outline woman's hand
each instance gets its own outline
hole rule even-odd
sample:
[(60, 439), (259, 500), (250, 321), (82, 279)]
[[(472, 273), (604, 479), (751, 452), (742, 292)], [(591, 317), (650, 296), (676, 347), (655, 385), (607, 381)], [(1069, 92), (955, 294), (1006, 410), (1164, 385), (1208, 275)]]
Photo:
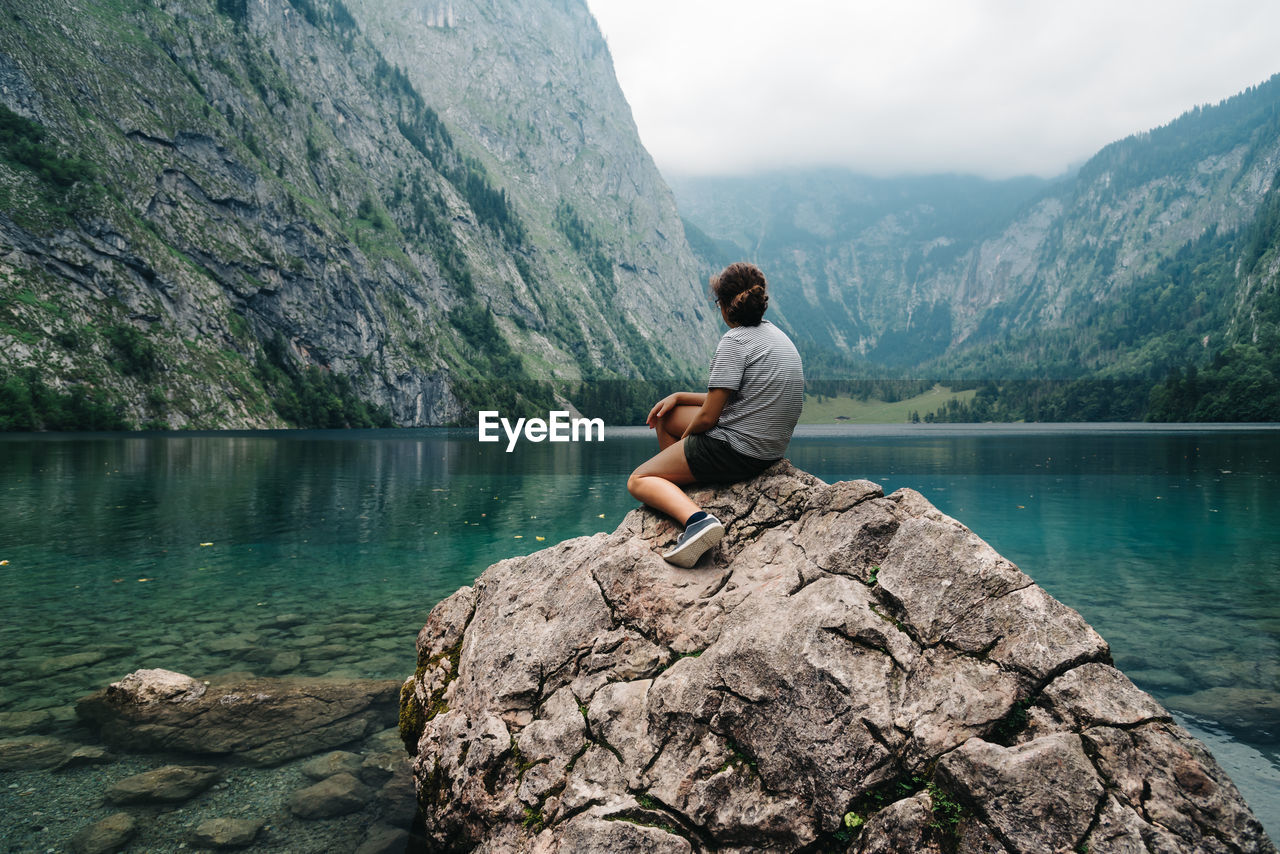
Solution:
[(651, 410), (646, 420), (647, 426), (652, 429), (656, 429), (658, 420), (664, 416), (678, 405), (678, 393), (674, 393), (665, 397), (656, 403)]

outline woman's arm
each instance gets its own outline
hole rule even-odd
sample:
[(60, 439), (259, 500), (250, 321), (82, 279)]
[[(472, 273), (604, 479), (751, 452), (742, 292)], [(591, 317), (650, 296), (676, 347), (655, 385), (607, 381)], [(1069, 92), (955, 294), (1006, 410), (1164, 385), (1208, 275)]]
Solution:
[(702, 398), (701, 408), (692, 420), (681, 438), (694, 434), (705, 432), (716, 424), (724, 407), (734, 392), (733, 390), (724, 388), (711, 388), (707, 394), (697, 394)]
[(707, 393), (689, 392), (679, 392), (669, 395), (656, 403), (646, 419), (646, 424), (651, 428), (655, 428), (658, 419), (665, 415), (677, 406), (686, 405), (703, 406), (707, 397)]

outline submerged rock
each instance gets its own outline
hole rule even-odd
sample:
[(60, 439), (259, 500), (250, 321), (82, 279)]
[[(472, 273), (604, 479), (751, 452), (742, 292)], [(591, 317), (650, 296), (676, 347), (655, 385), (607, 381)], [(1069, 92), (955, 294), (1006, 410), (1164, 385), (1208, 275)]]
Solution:
[(77, 701), (77, 715), (91, 726), (99, 729), (104, 740), (119, 749), (204, 755), (231, 755), (250, 764), (270, 765), (342, 746), (385, 728), (395, 721), (397, 684), (390, 680), (269, 679), (249, 677), (211, 687), (185, 676), (165, 671), (138, 671), (106, 689)]
[(409, 848), (411, 837), (410, 833), (402, 828), (379, 824), (373, 826), (366, 832), (365, 836), (355, 854), (403, 854)]
[(266, 668), (270, 673), (277, 674), (289, 673), (298, 668), (301, 662), (301, 654), (296, 651), (286, 651), (274, 655)]
[(104, 795), (105, 803), (116, 805), (178, 803), (188, 800), (212, 786), (220, 777), (220, 770), (211, 766), (183, 766), (169, 765), (123, 779), (112, 785)]
[(87, 651), (42, 659), (38, 666), (38, 672), (43, 675), (49, 675), (63, 671), (87, 667), (101, 662), (107, 659), (107, 654), (102, 651)]
[(57, 767), (65, 763), (75, 749), (73, 745), (60, 739), (49, 736), (20, 736), (11, 738), (0, 738), (0, 771), (45, 769)]
[(1280, 733), (1274, 722), (1280, 719), (1280, 692), (1234, 685), (1208, 688), (1191, 694), (1167, 697), (1167, 703), (1176, 710), (1215, 720), (1231, 731), (1238, 733), (1250, 741), (1274, 744), (1280, 743)]
[(63, 770), (86, 766), (108, 764), (111, 760), (111, 755), (106, 749), (98, 745), (82, 745), (72, 749), (60, 763), (56, 766), (58, 770)]
[(1058, 602), (970, 531), (909, 489), (886, 496), (873, 482), (824, 483), (782, 462), (750, 482), (692, 496), (728, 525), (723, 544), (692, 571), (670, 567), (657, 554), (677, 533), (671, 523), (644, 508), (631, 512), (615, 532), (571, 540), (527, 556), (503, 561), (435, 607), (418, 637), (419, 667), (401, 693), (401, 731), (410, 752), (428, 834), (439, 851), (479, 846), (482, 851), (892, 851), (1029, 852), (1056, 851), (1276, 851), (1230, 781), (1206, 750), (1112, 665), (1107, 644), (1076, 612)]
[(47, 709), (10, 712), (0, 712), (0, 736), (25, 735), (36, 733), (47, 729), (55, 719), (53, 713)]
[(364, 759), (361, 755), (345, 751), (334, 751), (323, 756), (317, 757), (303, 764), (300, 769), (304, 775), (314, 780), (323, 780), (339, 773), (346, 773), (359, 776)]
[(136, 832), (137, 822), (133, 817), (122, 812), (113, 814), (84, 828), (75, 834), (70, 841), (70, 847), (74, 854), (109, 854), (122, 850)]
[(202, 821), (192, 832), (191, 841), (193, 845), (200, 848), (221, 849), (245, 848), (252, 843), (265, 824), (263, 820), (224, 818), (215, 818)]
[(295, 793), (289, 801), (289, 809), (295, 816), (305, 819), (321, 819), (345, 815), (363, 809), (373, 797), (374, 792), (351, 774), (344, 771)]

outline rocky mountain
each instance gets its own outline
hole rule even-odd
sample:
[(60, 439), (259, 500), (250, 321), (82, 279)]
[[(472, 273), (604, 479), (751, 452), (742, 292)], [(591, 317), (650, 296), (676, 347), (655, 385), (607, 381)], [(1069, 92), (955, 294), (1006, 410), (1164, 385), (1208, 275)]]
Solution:
[[(671, 177), (671, 183), (693, 234), (704, 233), (707, 239), (694, 242), (709, 268), (738, 255), (758, 260), (777, 295), (771, 303), (795, 337), (809, 345), (849, 351), (878, 361), (895, 358), (891, 328), (910, 317), (912, 330), (928, 324), (917, 308), (904, 305), (904, 292), (918, 286), (925, 257), (935, 268), (945, 259), (953, 261), (1011, 219), (1030, 197), (1048, 186), (1045, 180), (1021, 179), (999, 182), (964, 176), (874, 178), (836, 170), (785, 172), (746, 177)], [(944, 347), (950, 342), (950, 318), (943, 318), (943, 335), (926, 338), (930, 347)], [(916, 336), (913, 347), (926, 343), (925, 336)], [(914, 348), (909, 354), (918, 360), (924, 355)]]
[(476, 408), (545, 410), (583, 381), (611, 377), (657, 379), (702, 365), (716, 334), (672, 198), (640, 144), (600, 34), (581, 0), (396, 5), (332, 0), (36, 0), (6, 9), (0, 23), (0, 415), (9, 428), (135, 426), (208, 427), (454, 424)]
[[(1279, 76), (1217, 105), (1196, 109), (1157, 129), (1111, 144), (1070, 175), (1055, 181), (989, 181), (958, 177), (875, 179), (843, 174), (785, 174), (754, 178), (672, 179), (682, 212), (710, 241), (757, 260), (772, 277), (785, 321), (813, 349), (832, 348), (881, 366), (974, 378), (1134, 376), (1200, 360), (1240, 340), (1260, 294), (1274, 287), (1265, 270), (1254, 270), (1259, 251), (1251, 231), (1280, 188), (1280, 80)], [(1264, 251), (1277, 235), (1266, 234), (1261, 245)]]
[(1051, 851), (1276, 852), (1259, 823), (1209, 751), (1112, 665), (1108, 645), (1076, 612), (1061, 604), (969, 530), (910, 489), (887, 495), (870, 481), (825, 484), (782, 461), (751, 482), (694, 493), (697, 502), (730, 522), (722, 544), (691, 571), (673, 568), (657, 554), (677, 533), (671, 522), (644, 507), (630, 512), (618, 528), (496, 564), (434, 608), (418, 637), (419, 667), (401, 692), (401, 732), (410, 751), (430, 850), (569, 852), (827, 851), (1034, 854)]
[[(411, 82), (441, 114), (458, 143), (496, 173), (509, 177), (504, 189), (532, 227), (548, 228), (541, 238), (571, 257), (563, 274), (587, 285), (578, 296), (589, 302), (600, 300), (591, 291), (602, 287), (610, 297), (603, 326), (628, 325), (657, 349), (681, 359), (697, 358), (699, 369), (718, 328), (705, 322), (717, 319), (704, 310), (705, 282), (692, 280), (694, 265), (671, 194), (640, 141), (628, 106), (617, 84), (606, 42), (582, 0), (550, 0), (544, 3), (428, 2), (417, 0), (352, 0), (351, 8), (387, 61), (404, 68)], [(655, 305), (655, 283), (666, 285), (667, 295)]]

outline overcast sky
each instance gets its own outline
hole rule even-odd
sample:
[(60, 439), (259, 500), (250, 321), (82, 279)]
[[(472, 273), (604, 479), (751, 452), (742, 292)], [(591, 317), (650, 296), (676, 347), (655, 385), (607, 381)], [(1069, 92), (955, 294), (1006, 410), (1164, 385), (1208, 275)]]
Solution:
[(607, 39), (621, 86), (632, 108), (643, 141), (665, 174), (730, 174), (799, 166), (836, 165), (871, 174), (962, 172), (994, 177), (1029, 174), (1051, 177), (1089, 157), (1107, 143), (1166, 123), (1196, 105), (1217, 102), (1280, 71), (1280, 3), (1273, 0), (1160, 0), (1081, 0), (1049, 2), (1025, 0), (770, 0), (586, 0)]

